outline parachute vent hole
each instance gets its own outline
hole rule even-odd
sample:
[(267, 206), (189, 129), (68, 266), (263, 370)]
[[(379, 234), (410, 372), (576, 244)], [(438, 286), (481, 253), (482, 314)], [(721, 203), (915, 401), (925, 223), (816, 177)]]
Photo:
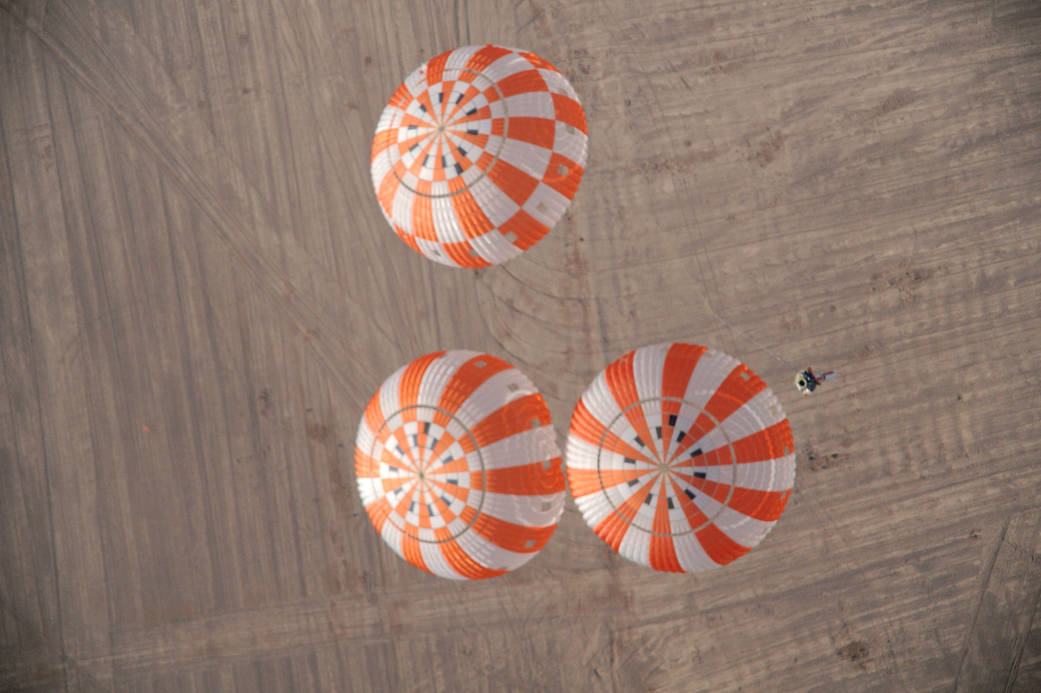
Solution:
[(483, 360), (479, 360), (474, 363), (475, 367), (479, 368), (483, 368), (486, 364), (487, 363)]
[(507, 391), (514, 392), (519, 389), (519, 385), (516, 383), (511, 383), (506, 386)]
[(536, 206), (536, 210), (540, 212), (545, 213), (547, 210), (545, 203), (540, 201)]
[(740, 374), (743, 380), (748, 381), (750, 378), (749, 373), (746, 371), (742, 371)]
[(507, 241), (511, 243), (515, 243), (517, 239), (517, 235), (512, 231), (505, 234), (504, 233), (504, 237)]
[(546, 500), (542, 502), (540, 510), (544, 512), (551, 509), (553, 504), (551, 501)]
[(790, 453), (791, 450), (789, 446), (784, 446), (783, 451), (785, 455), (791, 454)]
[(539, 419), (536, 418), (531, 420), (531, 428), (537, 428), (541, 425)]
[(534, 547), (536, 543), (536, 539), (528, 539), (525, 543), (524, 548), (529, 549)]
[(476, 249), (471, 247), (470, 249), (469, 247), (469, 254), (473, 257), (479, 257), (479, 255)]
[(573, 125), (568, 124), (566, 127), (566, 131), (570, 134), (574, 134), (576, 130), (575, 129)]
[(442, 256), (442, 253), (437, 249), (435, 248), (431, 251), (433, 255), (440, 257)]
[(558, 173), (561, 175), (567, 175), (569, 168), (565, 165), (562, 164), (558, 166)]
[(552, 460), (550, 459), (546, 459), (542, 461), (542, 466), (543, 470), (549, 470), (552, 466)]

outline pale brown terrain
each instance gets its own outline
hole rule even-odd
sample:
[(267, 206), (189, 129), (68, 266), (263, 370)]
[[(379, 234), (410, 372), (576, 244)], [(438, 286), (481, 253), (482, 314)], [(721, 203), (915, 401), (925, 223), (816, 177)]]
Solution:
[[(1018, 691), (1041, 691), (1041, 5), (1032, 0), (633, 2), (618, 0), (373, 0), (0, 1), (0, 689), (20, 691)], [(795, 493), (777, 527), (757, 549), (724, 569), (693, 575), (660, 574), (619, 558), (587, 528), (571, 500), (550, 545), (526, 566), (502, 578), (461, 585), (419, 572), (382, 545), (355, 493), (352, 443), (364, 404), (386, 375), (416, 356), (443, 348), (482, 349), (517, 364), (544, 392), (563, 443), (572, 407), (595, 373), (630, 348), (671, 339), (707, 344), (744, 360), (777, 391), (791, 419), (799, 457)], [(455, 46), (488, 42), (530, 49), (566, 73), (583, 101), (591, 132), (587, 173), (567, 217), (537, 246), (509, 264), (480, 271), (449, 269), (426, 260), (397, 239), (380, 215), (367, 170), (371, 137), (382, 106), (403, 77), (426, 59)], [(798, 395), (787, 363), (840, 372), (811, 398)]]

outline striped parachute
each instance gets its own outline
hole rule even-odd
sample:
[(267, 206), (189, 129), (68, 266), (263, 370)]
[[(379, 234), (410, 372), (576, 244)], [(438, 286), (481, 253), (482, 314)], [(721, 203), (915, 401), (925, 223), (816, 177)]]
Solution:
[(698, 345), (676, 343), (642, 347), (619, 358), (599, 374), (582, 396), (572, 416), (566, 451), (567, 474), (571, 490), (586, 521), (605, 542), (626, 558), (661, 571), (693, 572), (729, 563), (757, 545), (775, 524), (789, 499), (795, 476), (795, 457), (790, 425), (776, 397), (760, 378), (732, 357)]
[(565, 482), (550, 415), (543, 398), (524, 374), (499, 358), (472, 351), (453, 350), (433, 353), (413, 361), (388, 377), (370, 401), (362, 417), (355, 442), (355, 467), (359, 492), (368, 515), (385, 542), (408, 562), (443, 578), (476, 579), (498, 576), (527, 562), (545, 545), (557, 526), (564, 504)]
[(490, 45), (462, 47), (437, 56), (413, 72), (394, 93), (379, 119), (371, 151), (371, 177), (383, 214), (402, 240), (430, 259), (450, 266), (479, 267), (506, 262), (538, 242), (563, 215), (575, 194), (583, 174), (587, 149), (587, 129), (584, 113), (574, 89), (556, 68), (533, 53)]

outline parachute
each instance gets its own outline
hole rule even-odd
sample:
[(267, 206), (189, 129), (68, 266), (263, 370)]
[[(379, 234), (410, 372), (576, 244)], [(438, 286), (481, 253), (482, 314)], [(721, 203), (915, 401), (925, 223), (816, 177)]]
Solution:
[(624, 557), (660, 571), (694, 572), (729, 563), (759, 544), (777, 521), (789, 499), (795, 476), (794, 446), (789, 423), (775, 395), (751, 370), (728, 355), (693, 344), (669, 343), (638, 348), (608, 365), (587, 388), (573, 412), (566, 449), (566, 468), (571, 491), (586, 522), (603, 540)]
[(578, 189), (587, 156), (587, 125), (577, 94), (564, 76), (547, 61), (531, 53), (493, 45), (461, 47), (435, 57), (409, 75), (392, 96), (378, 121), (371, 152), (371, 179), (384, 216), (402, 240), (428, 258), (450, 266), (478, 268), (507, 261), (535, 244), (560, 220)]
[(565, 489), (561, 460), (547, 406), (530, 380), (510, 363), (475, 351), (451, 350), (429, 354), (403, 366), (386, 379), (368, 404), (360, 422), (355, 444), (355, 468), (359, 492), (368, 516), (384, 541), (406, 561), (438, 576), (455, 579), (479, 579), (497, 576), (525, 564), (544, 546), (555, 529), (563, 510)]

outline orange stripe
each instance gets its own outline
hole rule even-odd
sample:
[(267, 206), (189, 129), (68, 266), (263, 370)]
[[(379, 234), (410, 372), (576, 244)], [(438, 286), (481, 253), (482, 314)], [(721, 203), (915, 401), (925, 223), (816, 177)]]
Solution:
[(547, 84), (536, 68), (515, 73), (504, 78), (498, 81), (497, 85), (504, 97), (508, 97), (520, 94), (524, 94), (534, 92), (549, 92)]
[(415, 240), (413, 235), (407, 232), (398, 225), (392, 222), (393, 227), (399, 238), (403, 241), (410, 247), (417, 252), (422, 253)]
[[(633, 362), (636, 351), (632, 351), (608, 365), (604, 372), (606, 383), (619, 408), (623, 410), (640, 399), (634, 379)], [(648, 425), (641, 407), (631, 407), (624, 415), (649, 451), (653, 445)]]
[(392, 95), (388, 101), (388, 105), (399, 109), (404, 110), (413, 97), (406, 84), (402, 82)]
[(426, 83), (431, 86), (443, 80), (443, 72), (447, 59), (453, 51), (448, 51), (431, 59), (426, 66)]
[[(440, 494), (436, 494), (432, 495), (433, 503), (437, 510), (439, 515), (447, 525), (448, 524), (455, 520), (456, 516), (451, 510), (448, 504), (441, 499)], [(437, 531), (435, 529), (435, 537)]]
[(553, 93), (552, 98), (554, 103), (555, 115), (555, 119), (564, 123), (572, 126), (584, 133), (588, 134), (586, 121), (583, 109), (579, 102), (572, 98), (563, 94)]
[(447, 529), (435, 530), (436, 537), (442, 542), (437, 545), (450, 566), (459, 574), (469, 579), (482, 579), (494, 577), (504, 574), (507, 570), (493, 570), (482, 566), (466, 553), (454, 540), (446, 541), (451, 535)]
[(486, 68), (501, 57), (511, 52), (510, 50), (489, 44), (476, 51), (467, 62), (465, 68), (479, 72)]
[(391, 508), (389, 503), (386, 499), (381, 497), (369, 504), (365, 509), (377, 531), (382, 533), (382, 528), (388, 517), (391, 512)]
[(742, 488), (735, 488), (727, 506), (743, 514), (756, 519), (769, 522), (776, 521), (781, 515), (791, 494), (791, 490), (777, 491), (765, 491)]
[(364, 413), (364, 418), (365, 424), (373, 434), (380, 430), (385, 418), (380, 406), (379, 392), (369, 400)]
[(517, 236), (513, 244), (522, 249), (526, 250), (543, 238), (550, 231), (549, 227), (538, 221), (522, 209), (517, 212), (500, 227), (503, 234), (513, 233)]
[(733, 445), (737, 463), (757, 462), (779, 458), (785, 455), (785, 448), (790, 453), (794, 451), (794, 445), (789, 420), (785, 419), (767, 428), (738, 440)]
[(430, 153), (434, 143), (433, 138), (430, 141), (423, 145), (413, 162), (408, 166), (407, 171), (419, 178), (419, 181), (417, 181), (416, 190), (421, 193), (430, 193), (429, 188), (425, 190), (420, 188), (419, 183), (426, 183), (429, 187), (429, 181), (418, 177), (420, 177), (424, 168), (424, 162), (426, 158)]
[(379, 476), (379, 463), (368, 454), (362, 451), (356, 445), (355, 450), (355, 472), (357, 477), (362, 478), (375, 478)]
[(600, 471), (568, 467), (567, 471), (572, 494), (577, 497), (581, 497), (594, 493), (600, 493), (602, 488), (606, 489), (638, 478), (655, 470), (647, 469), (616, 470), (606, 469)]
[(446, 243), (442, 244), (445, 254), (457, 264), (463, 267), (489, 267), (491, 264), (479, 256), (471, 255), (470, 251), (473, 247), (466, 241), (454, 243)]
[(470, 430), (477, 445), (482, 447), (537, 427), (550, 425), (551, 421), (549, 411), (540, 393), (532, 393), (511, 401), (488, 415)]
[[(394, 439), (403, 452), (406, 459), (414, 468), (418, 468), (417, 461), (413, 459), (410, 441), (408, 441), (407, 437), (402, 428), (397, 428), (392, 433)], [(406, 410), (401, 413), (402, 418), (406, 421), (415, 420), (415, 410)], [(397, 460), (390, 461), (393, 459), (385, 455), (383, 461), (393, 465), (400, 465), (404, 463)]]
[[(708, 349), (698, 345), (679, 343), (674, 343), (669, 349), (665, 358), (661, 388), (663, 397), (683, 398), (691, 376), (696, 365), (701, 356)], [(681, 409), (681, 403), (677, 401), (663, 400), (662, 405), (662, 423), (665, 459), (669, 459), (669, 449), (671, 445), (674, 427), (669, 424), (669, 417), (678, 415)]]
[(561, 72), (545, 59), (533, 53), (525, 51), (516, 51), (522, 56), (538, 68), (559, 72)]
[(430, 519), (431, 516), (427, 506), (427, 500), (425, 497), (425, 493), (421, 488), (416, 495), (418, 516), (418, 527), (429, 529), (432, 527)]
[(709, 519), (683, 491), (678, 484), (670, 480), (674, 490), (674, 495), (678, 498), (681, 507), (691, 528), (699, 527)]
[(388, 493), (410, 482), (412, 479), (408, 477), (397, 477), (393, 478), (382, 478), (380, 481), (384, 494)]
[(716, 420), (721, 422), (757, 394), (766, 388), (765, 383), (751, 372), (744, 364), (738, 364), (720, 385), (705, 407), (705, 411), (712, 415)]
[(397, 176), (392, 172), (388, 172), (381, 181), (377, 196), (380, 203), (387, 216), (392, 216), (394, 198), (400, 185), (400, 181)]
[[(660, 571), (677, 572), (684, 572), (677, 559), (673, 541), (671, 536), (661, 536), (671, 533), (672, 529), (669, 519), (666, 493), (659, 492), (653, 525), (653, 531), (661, 534), (652, 534), (649, 552), (649, 562), (652, 568)], [(664, 486), (660, 489), (664, 491)]]
[(547, 149), (553, 149), (553, 142), (557, 135), (557, 123), (547, 118), (531, 118), (524, 115), (515, 115), (510, 121), (510, 138), (520, 140)]
[(568, 199), (573, 199), (576, 194), (584, 172), (583, 167), (556, 152), (553, 152), (542, 179), (544, 183)]
[(468, 239), (478, 238), (494, 228), (494, 224), (489, 220), (469, 190), (463, 190), (450, 198), (457, 218), (464, 233)]
[(401, 541), (402, 552), (406, 561), (417, 567), (422, 569), (428, 572), (432, 572), (426, 565), (422, 557), (419, 541), (403, 533)]
[(569, 433), (595, 446), (600, 446), (603, 437), (603, 449), (611, 451), (623, 456), (651, 463), (649, 458), (609, 431), (604, 435), (606, 428), (599, 420), (595, 418), (585, 405), (584, 401), (580, 399), (573, 414)]
[(514, 495), (545, 495), (565, 491), (564, 479), (560, 469), (561, 457), (551, 458), (549, 469), (544, 469), (542, 462), (536, 462), (526, 465), (486, 470), (486, 490), (499, 493)]
[[(491, 377), (512, 367), (508, 362), (487, 354), (478, 354), (464, 362), (455, 372), (452, 376), (450, 387), (445, 388), (437, 405), (442, 410), (451, 414), (455, 414), (463, 403), (482, 385)], [(447, 417), (439, 412), (439, 416), (445, 420), (443, 422), (435, 416), (435, 421), (442, 426), (446, 426), (448, 422)]]
[(490, 180), (519, 205), (523, 205), (526, 200), (531, 196), (538, 184), (538, 180), (500, 158), (486, 173)]
[(548, 540), (556, 528), (556, 524), (546, 527), (528, 527), (505, 521), (488, 514), (481, 514), (473, 524), (473, 528), (483, 537), (497, 546), (518, 553), (534, 553), (540, 550)]
[(726, 564), (751, 550), (738, 544), (713, 524), (712, 524), (699, 531), (695, 535), (710, 558), (718, 564)]
[(423, 376), (431, 363), (445, 354), (445, 351), (437, 351), (423, 356), (411, 362), (406, 368), (401, 377), (399, 387), (399, 406), (406, 407), (418, 404), (419, 387)]
[(440, 489), (444, 492), (446, 492), (465, 503), (469, 493), (468, 489), (457, 485), (430, 478), (427, 479), (432, 482)]
[(617, 552), (621, 542), (630, 525), (622, 516), (613, 511), (599, 522), (594, 529), (595, 533), (603, 540), (611, 546), (613, 550)]
[[(454, 118), (458, 112), (468, 105), (472, 99), (481, 92), (471, 84), (469, 84), (463, 92), (463, 98), (453, 105), (451, 110), (446, 114), (445, 122), (452, 123)], [(457, 82), (470, 82), (470, 80), (464, 79), (458, 79)]]
[(370, 162), (373, 161), (388, 148), (397, 142), (398, 134), (398, 129), (385, 129), (377, 132), (374, 137), (372, 147)]
[[(449, 131), (462, 137), (475, 137), (465, 132), (465, 124), (474, 121), (482, 121), (491, 118), (491, 109), (488, 105), (483, 105), (473, 113), (466, 114), (453, 120)], [(476, 143), (480, 142), (477, 140), (472, 140)]]
[[(455, 442), (462, 444), (462, 441), (458, 441), (450, 434), (445, 432), (434, 448), (431, 452), (431, 459), (437, 459)], [(465, 470), (466, 466), (465, 460), (456, 459), (432, 469), (430, 471), (441, 470), (446, 472), (455, 471), (455, 465), (462, 463), (462, 469)], [(436, 423), (441, 418), (448, 418), (439, 412), (436, 412), (434, 417)], [(468, 437), (464, 435), (464, 440)], [(472, 449), (472, 445), (468, 446)]]

